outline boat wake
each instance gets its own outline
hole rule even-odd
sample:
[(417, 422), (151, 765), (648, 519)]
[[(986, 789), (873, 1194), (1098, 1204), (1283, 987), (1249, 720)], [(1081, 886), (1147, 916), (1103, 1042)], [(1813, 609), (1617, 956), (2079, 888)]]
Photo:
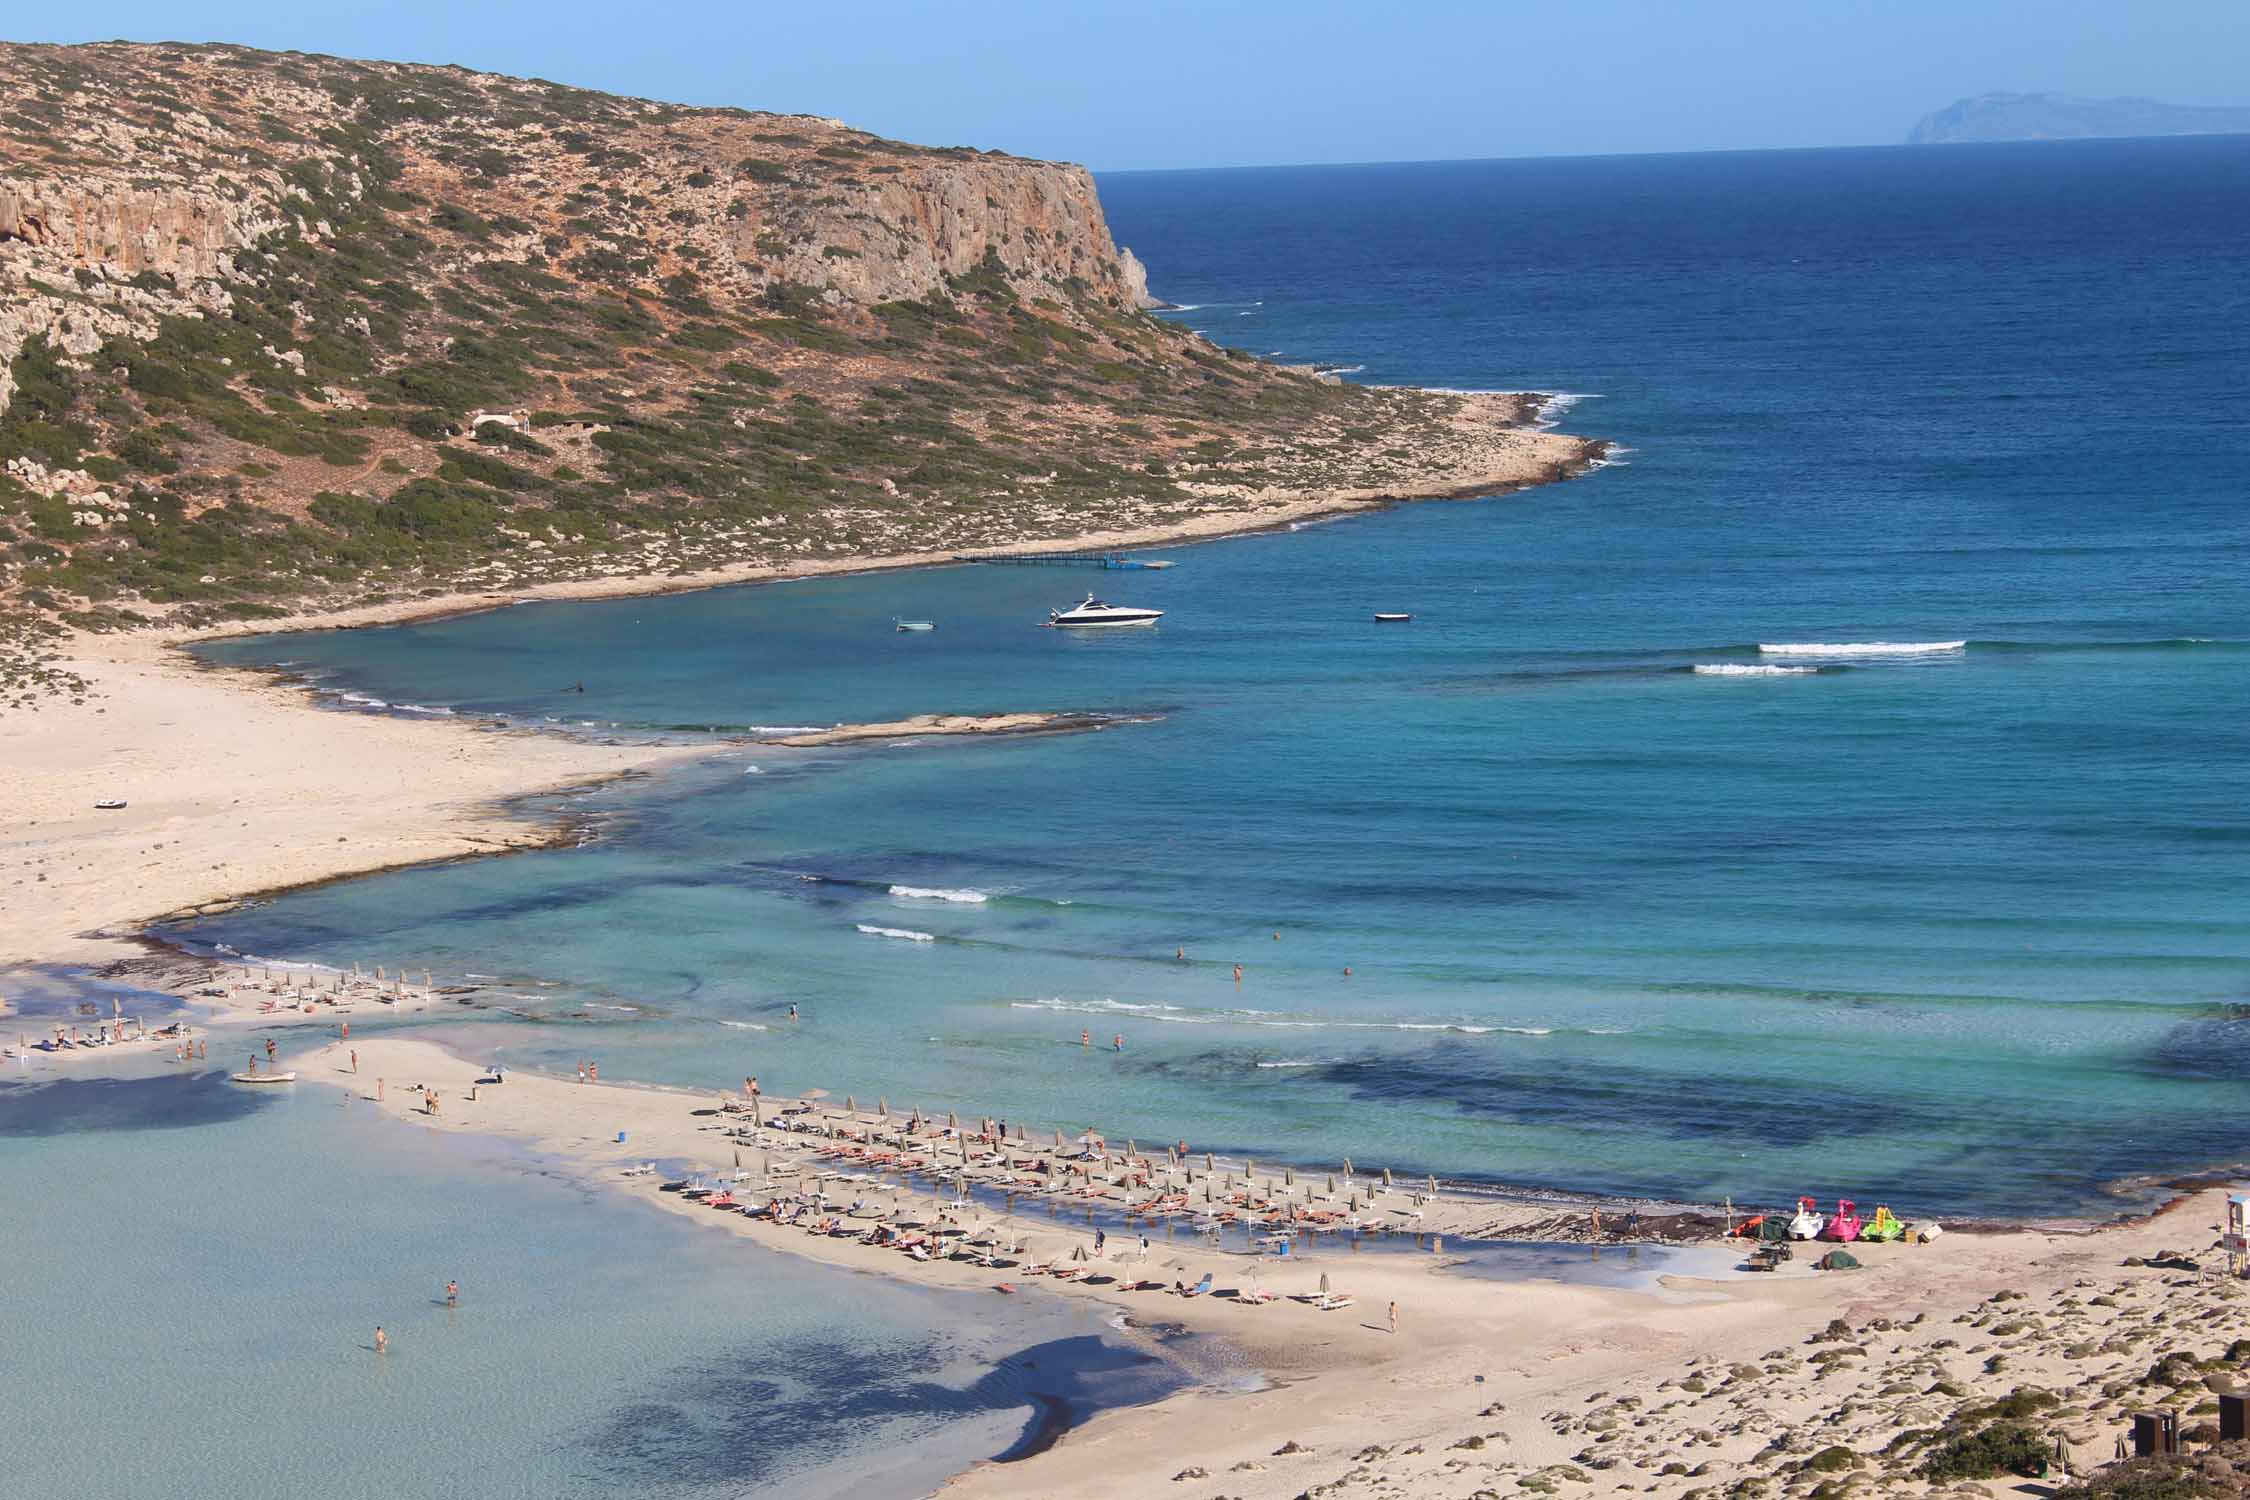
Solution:
[(860, 934), (923, 943), (937, 942), (937, 935), (925, 932), (862, 923), (854, 925)]

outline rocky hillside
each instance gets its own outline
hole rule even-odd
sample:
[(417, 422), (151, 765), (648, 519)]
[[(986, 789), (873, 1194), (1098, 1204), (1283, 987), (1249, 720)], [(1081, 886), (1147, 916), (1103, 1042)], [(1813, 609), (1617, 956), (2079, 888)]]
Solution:
[(2093, 99), (2060, 94), (1994, 93), (1963, 99), (1923, 117), (1909, 134), (1908, 144), (2047, 140), (2250, 132), (2250, 108), (2179, 106), (2138, 98)]
[(1141, 267), (1113, 243), (1085, 170), (973, 150), (902, 145), (826, 119), (679, 107), (486, 74), (209, 46), (112, 45), (0, 48), (0, 616), (93, 626), (241, 618), (457, 588), (969, 546), (1177, 520), (1273, 495), (1459, 489), (1511, 443), (1551, 473), (1585, 461), (1581, 444), (1498, 427), (1458, 398), (1347, 387), (1221, 349), (1147, 314)]

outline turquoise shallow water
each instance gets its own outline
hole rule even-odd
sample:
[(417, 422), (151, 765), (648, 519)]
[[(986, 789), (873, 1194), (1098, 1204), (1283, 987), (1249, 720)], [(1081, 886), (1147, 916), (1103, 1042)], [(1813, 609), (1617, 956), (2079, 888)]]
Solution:
[[(0, 1167), (25, 1201), (0, 1220), (0, 1306), (8, 1325), (9, 1493), (114, 1497), (372, 1495), (475, 1491), (500, 1497), (916, 1495), (1023, 1436), (1039, 1391), (1079, 1408), (1161, 1395), (1180, 1378), (1111, 1338), (1087, 1310), (1042, 1299), (973, 1299), (812, 1267), (559, 1178), (528, 1157), (355, 1113), (339, 1091), (302, 1084), (282, 1097), (250, 1096), (205, 1074), (164, 1074), (119, 1080), (0, 1078)], [(460, 1308), (442, 1305), (445, 1280), (462, 1283)], [(393, 1340), (386, 1358), (370, 1349), (377, 1323)]]
[[(1161, 575), (959, 569), (506, 612), (392, 630), (229, 643), (217, 659), (294, 665), (333, 696), (617, 732), (728, 733), (938, 710), (1099, 709), (1158, 718), (1072, 738), (809, 753), (747, 748), (657, 782), (579, 800), (598, 833), (584, 848), (335, 885), (195, 927), (184, 939), (251, 952), (497, 976), (485, 997), (530, 1015), (503, 1045), (525, 1063), (598, 1055), (613, 1076), (808, 1086), (1328, 1163), (1342, 1156), (1541, 1187), (1762, 1198), (1843, 1193), (1947, 1213), (2095, 1211), (2112, 1180), (2239, 1157), (2250, 949), (2250, 745), (2239, 710), (2250, 653), (2245, 199), (2250, 142), (2198, 141), (1129, 176), (1102, 183), (1114, 219), (1191, 323), (1260, 352), (1366, 366), (1355, 378), (1590, 391), (1569, 424), (1628, 444), (1623, 463), (1568, 485), (1175, 551)], [(1085, 585), (1169, 612), (1156, 630), (1086, 639), (1033, 627)], [(1784, 643), (1955, 647), (1782, 655)], [(1374, 609), (1414, 610), (1412, 626), (1374, 628)], [(893, 616), (933, 618), (935, 633), (895, 635)]]

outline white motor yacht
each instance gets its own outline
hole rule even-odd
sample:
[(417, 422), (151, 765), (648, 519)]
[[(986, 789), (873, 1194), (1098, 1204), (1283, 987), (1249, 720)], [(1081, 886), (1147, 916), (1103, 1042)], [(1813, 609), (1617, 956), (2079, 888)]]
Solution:
[(1163, 611), (1136, 607), (1113, 605), (1101, 601), (1089, 593), (1082, 603), (1067, 610), (1050, 612), (1049, 625), (1055, 627), (1088, 627), (1150, 624), (1161, 618)]

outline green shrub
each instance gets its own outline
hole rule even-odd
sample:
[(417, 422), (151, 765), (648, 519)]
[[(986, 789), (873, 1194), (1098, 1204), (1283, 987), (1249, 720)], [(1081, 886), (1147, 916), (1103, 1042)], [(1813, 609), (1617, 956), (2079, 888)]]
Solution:
[(1944, 1442), (1924, 1462), (1919, 1474), (1932, 1482), (2000, 1477), (2004, 1474), (2038, 1478), (2046, 1473), (2052, 1444), (2040, 1431), (2022, 1422), (2002, 1421)]

